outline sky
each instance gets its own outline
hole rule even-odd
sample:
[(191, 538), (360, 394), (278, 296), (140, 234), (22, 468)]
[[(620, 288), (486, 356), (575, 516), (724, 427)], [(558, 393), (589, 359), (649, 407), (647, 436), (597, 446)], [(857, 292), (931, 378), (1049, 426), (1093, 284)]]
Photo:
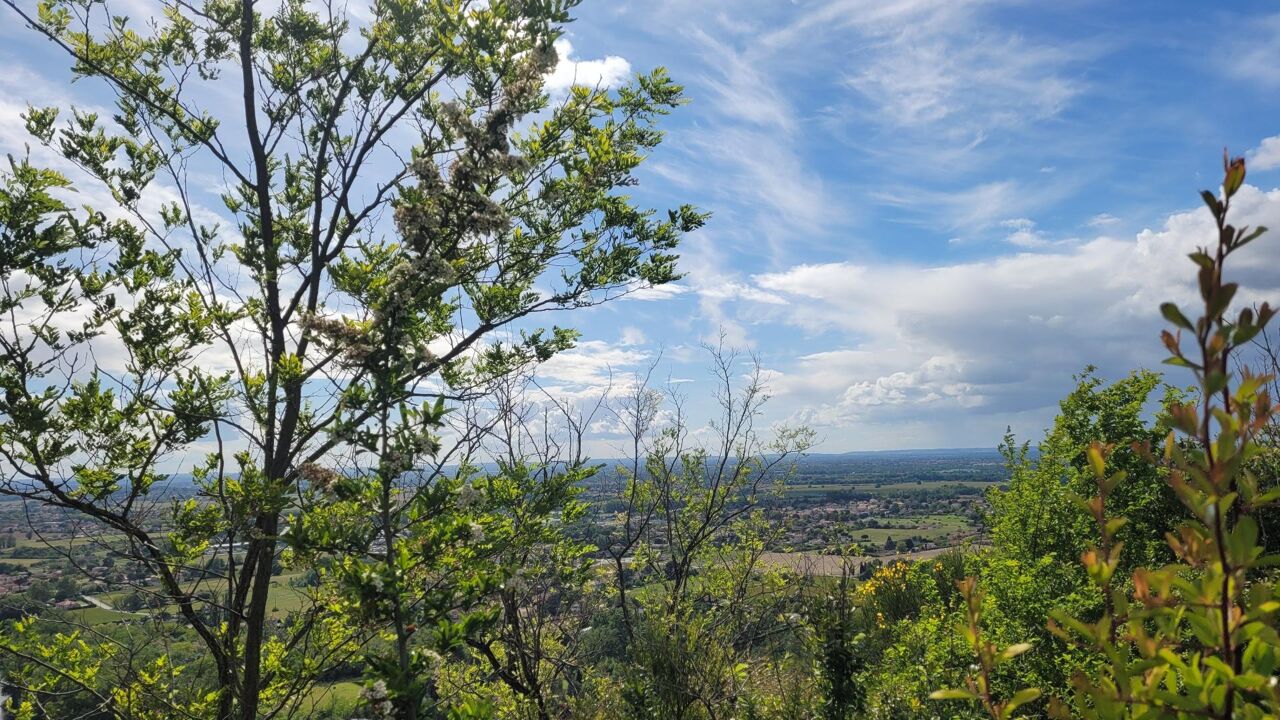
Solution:
[[(1249, 186), (1240, 194), (1238, 221), (1280, 227), (1280, 8), (1271, 3), (1128, 2), (1003, 2), (999, 0), (663, 0), (586, 2), (565, 38), (577, 76), (608, 81), (661, 65), (686, 86), (690, 102), (666, 122), (668, 137), (641, 174), (640, 197), (660, 208), (689, 200), (714, 214), (683, 248), (683, 279), (660, 300), (632, 301), (585, 313), (581, 348), (542, 372), (567, 387), (586, 387), (662, 356), (666, 376), (690, 381), (682, 390), (692, 399), (708, 394), (705, 358), (696, 345), (720, 336), (757, 354), (770, 375), (770, 422), (808, 423), (819, 432), (822, 451), (994, 446), (1009, 426), (1022, 438), (1038, 438), (1086, 365), (1113, 380), (1137, 368), (1161, 369), (1159, 302), (1196, 298), (1186, 252), (1212, 239), (1210, 217), (1197, 195), (1220, 181), (1222, 148), (1250, 157)], [(1280, 235), (1271, 235), (1238, 256), (1243, 302), (1280, 299)], [(1175, 369), (1170, 382), (1190, 382)]]
[[(552, 392), (582, 399), (656, 363), (655, 376), (680, 387), (695, 414), (708, 415), (714, 393), (703, 343), (723, 341), (758, 357), (771, 389), (764, 422), (811, 425), (821, 440), (819, 451), (995, 446), (1009, 426), (1022, 438), (1038, 438), (1086, 365), (1109, 379), (1161, 364), (1159, 302), (1195, 299), (1188, 251), (1211, 240), (1211, 219), (1197, 195), (1219, 181), (1223, 146), (1250, 159), (1248, 183), (1239, 196), (1237, 222), (1280, 227), (1280, 7), (1268, 2), (1156, 2), (945, 0), (585, 0), (558, 45), (562, 61), (547, 81), (553, 94), (576, 82), (616, 86), (641, 71), (665, 65), (691, 100), (665, 121), (666, 140), (643, 165), (635, 197), (660, 209), (690, 202), (713, 214), (706, 227), (689, 236), (681, 251), (680, 282), (559, 320), (582, 330), (580, 346), (543, 366), (538, 380)], [(7, 20), (1, 24), (0, 152), (20, 152), (27, 139), (14, 119), (27, 102), (58, 102), (88, 90), (66, 87), (63, 61), (43, 43)], [(1279, 232), (1243, 250), (1235, 266), (1245, 287), (1239, 301), (1280, 300)], [(618, 438), (601, 422), (591, 438), (593, 453), (606, 456)]]

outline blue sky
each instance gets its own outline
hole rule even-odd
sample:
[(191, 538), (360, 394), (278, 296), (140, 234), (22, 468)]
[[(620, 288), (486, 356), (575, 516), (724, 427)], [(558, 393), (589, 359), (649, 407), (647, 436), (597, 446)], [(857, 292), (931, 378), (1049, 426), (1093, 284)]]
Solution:
[[(716, 0), (651, 2), (586, 2), (567, 36), (580, 76), (611, 78), (624, 60), (633, 71), (664, 64), (686, 87), (692, 102), (668, 122), (669, 137), (643, 174), (642, 197), (659, 206), (690, 200), (714, 212), (713, 220), (685, 247), (681, 291), (659, 302), (629, 302), (587, 314), (580, 323), (589, 342), (549, 372), (570, 388), (598, 383), (605, 363), (617, 371), (645, 361), (662, 346), (669, 375), (694, 381), (683, 390), (695, 398), (706, 376), (694, 344), (724, 330), (731, 341), (756, 351), (772, 374), (771, 421), (805, 421), (817, 427), (827, 450), (995, 445), (1007, 425), (1026, 437), (1038, 437), (1077, 372), (1094, 363), (1107, 378), (1160, 363), (1158, 302), (1193, 298), (1185, 252), (1211, 236), (1196, 192), (1217, 182), (1223, 146), (1253, 159), (1241, 218), (1280, 228), (1280, 138), (1280, 85), (1280, 8), (1268, 3), (1115, 2), (1001, 2), (997, 0)], [(1254, 299), (1277, 298), (1280, 235), (1239, 261)]]
[[(635, 72), (663, 65), (686, 87), (691, 102), (666, 121), (667, 140), (644, 167), (636, 196), (657, 208), (691, 201), (714, 214), (706, 228), (690, 237), (682, 253), (683, 280), (673, 286), (562, 319), (584, 331), (581, 345), (543, 368), (540, 381), (555, 393), (584, 398), (661, 358), (657, 375), (679, 383), (695, 414), (709, 411), (711, 387), (700, 343), (718, 338), (758, 354), (773, 390), (766, 421), (812, 424), (827, 451), (995, 445), (1008, 425), (1024, 437), (1038, 437), (1077, 373), (1091, 363), (1109, 378), (1160, 363), (1158, 302), (1194, 298), (1185, 252), (1209, 238), (1209, 216), (1197, 206), (1199, 189), (1216, 184), (1223, 145), (1250, 156), (1249, 186), (1240, 194), (1240, 221), (1280, 227), (1280, 10), (1274, 3), (1133, 2), (950, 0), (585, 0), (561, 44), (561, 63), (550, 83), (560, 91), (571, 82), (616, 84)], [(103, 101), (90, 87), (66, 87), (65, 59), (8, 20), (0, 27), (6, 71), (0, 82), (0, 150), (19, 153), (26, 139), (15, 119), (27, 102)], [(1241, 301), (1280, 300), (1279, 233), (1251, 246), (1238, 265), (1247, 284)], [(597, 456), (608, 455), (615, 439), (602, 422), (591, 445)]]

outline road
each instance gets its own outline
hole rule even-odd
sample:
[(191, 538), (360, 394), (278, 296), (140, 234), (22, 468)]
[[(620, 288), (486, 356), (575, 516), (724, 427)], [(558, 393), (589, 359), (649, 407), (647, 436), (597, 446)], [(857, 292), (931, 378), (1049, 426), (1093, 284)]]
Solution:
[(88, 595), (81, 595), (82, 599), (90, 603), (99, 608), (110, 611), (114, 611), (114, 608), (94, 596)]

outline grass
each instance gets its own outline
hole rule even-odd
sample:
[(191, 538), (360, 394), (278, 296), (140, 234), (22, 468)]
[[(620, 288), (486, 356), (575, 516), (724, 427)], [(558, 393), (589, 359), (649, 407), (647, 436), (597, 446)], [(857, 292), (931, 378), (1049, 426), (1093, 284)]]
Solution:
[(337, 711), (354, 709), (358, 701), (362, 687), (359, 683), (351, 681), (342, 681), (334, 683), (319, 685), (312, 688), (303, 701), (301, 708), (305, 714), (313, 714), (320, 711)]
[(88, 544), (102, 545), (124, 540), (124, 535), (116, 533), (104, 533), (96, 535), (67, 538), (47, 538), (43, 541), (38, 537), (16, 539), (15, 547), (43, 547), (68, 548)]
[(280, 616), (303, 609), (311, 602), (305, 589), (296, 588), (288, 583), (299, 575), (279, 575), (272, 579), (268, 593), (268, 609), (273, 616)]
[(13, 562), (14, 565), (20, 565), (27, 566), (28, 569), (37, 562), (48, 560), (47, 557), (5, 557), (4, 555), (0, 555), (0, 562)]
[[(274, 617), (282, 617), (291, 612), (295, 612), (307, 607), (310, 602), (305, 589), (292, 587), (289, 582), (301, 576), (299, 573), (273, 576), (268, 593), (268, 611)], [(115, 607), (130, 591), (123, 590), (96, 595), (104, 602)], [(170, 614), (178, 614), (177, 604), (164, 607)], [(207, 580), (202, 588), (210, 590), (218, 586)]]
[(88, 626), (103, 625), (132, 619), (136, 620), (143, 616), (135, 614), (103, 609), (95, 606), (66, 612), (72, 622)]

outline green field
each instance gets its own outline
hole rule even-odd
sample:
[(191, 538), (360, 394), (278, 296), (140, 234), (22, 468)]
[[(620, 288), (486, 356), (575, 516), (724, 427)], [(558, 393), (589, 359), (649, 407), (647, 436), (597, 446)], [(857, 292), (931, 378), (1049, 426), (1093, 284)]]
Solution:
[[(292, 587), (289, 583), (292, 579), (298, 578), (300, 574), (274, 576), (270, 584), (268, 610), (274, 616), (281, 617), (291, 612), (297, 611), (307, 606), (309, 602), (306, 590)], [(97, 595), (100, 600), (114, 607), (120, 602), (123, 597), (133, 591), (116, 591)], [(167, 605), (164, 610), (174, 615), (179, 612), (177, 605)], [(113, 619), (117, 620), (130, 616), (126, 612)], [(213, 585), (205, 584), (205, 589), (211, 589)]]
[(37, 562), (41, 562), (47, 560), (47, 557), (6, 557), (4, 553), (0, 553), (0, 562), (13, 562), (14, 565), (22, 565), (29, 568)]
[(310, 602), (305, 589), (295, 588), (289, 584), (291, 580), (298, 578), (299, 574), (275, 576), (271, 582), (268, 597), (268, 609), (272, 614), (277, 616), (300, 610), (307, 606)]
[(16, 540), (16, 547), (50, 547), (64, 549), (89, 544), (95, 544), (101, 546), (106, 546), (123, 540), (125, 535), (113, 533), (109, 534), (105, 533), (100, 535), (76, 537), (72, 538), (48, 538), (43, 540), (38, 537), (28, 539), (24, 537)]
[(88, 626), (108, 624), (130, 619), (139, 619), (141, 615), (110, 610), (94, 607), (89, 607), (79, 610), (69, 611), (67, 614), (73, 622)]
[(354, 709), (357, 703), (361, 689), (361, 684), (350, 681), (343, 681), (330, 684), (320, 685), (313, 687), (302, 703), (303, 717), (323, 711), (335, 712)]
[(1001, 485), (1003, 481), (950, 481), (936, 482), (908, 482), (886, 483), (803, 483), (789, 484), (784, 487), (784, 493), (790, 496), (821, 497), (825, 495), (852, 492), (861, 492), (876, 495), (899, 493), (905, 491), (930, 491), (953, 490), (961, 488), (972, 488), (985, 489)]

